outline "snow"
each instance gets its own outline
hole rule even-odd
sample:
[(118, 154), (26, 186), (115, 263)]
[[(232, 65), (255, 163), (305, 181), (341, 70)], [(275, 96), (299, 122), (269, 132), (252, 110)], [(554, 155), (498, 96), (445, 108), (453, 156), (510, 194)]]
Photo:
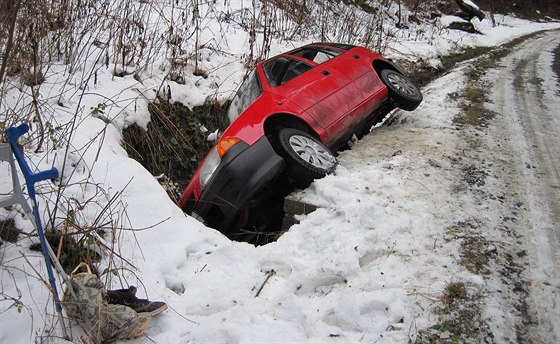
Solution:
[(461, 0), (462, 2), (468, 6), (478, 10), (480, 9), (476, 4), (469, 0)]
[(456, 22), (468, 22), (468, 21), (458, 16), (452, 15), (445, 15), (439, 18), (440, 22), (443, 27), (448, 27), (451, 23)]
[[(56, 166), (62, 174), (67, 202), (60, 211), (76, 211), (77, 221), (85, 227), (100, 225), (95, 221), (107, 221), (116, 241), (106, 240), (124, 260), (113, 257), (120, 271), (118, 278), (102, 277), (112, 288), (139, 285), (139, 297), (165, 301), (170, 309), (153, 320), (145, 335), (127, 343), (232, 342), (358, 342), (399, 343), (414, 341), (419, 330), (430, 326), (437, 320), (430, 307), (448, 283), (461, 280), (481, 289), (486, 281), (459, 264), (458, 244), (446, 240), (447, 227), (470, 218), (475, 210), (467, 197), (454, 191), (458, 183), (455, 159), (464, 153), (452, 118), (459, 113), (458, 101), (449, 96), (465, 87), (463, 65), (423, 88), (424, 102), (415, 112), (397, 114), (398, 124), (377, 128), (338, 157), (340, 162), (335, 174), (315, 182), (301, 195), (322, 208), (304, 217), (274, 243), (259, 247), (232, 241), (181, 212), (151, 174), (127, 155), (121, 144), (121, 129), (132, 122), (146, 128), (149, 121), (147, 102), (163, 90), (189, 107), (199, 105), (212, 95), (223, 101), (235, 90), (245, 71), (239, 57), (248, 51), (248, 36), (242, 29), (229, 29), (224, 40), (217, 43), (211, 33), (223, 30), (219, 23), (208, 23), (200, 41), (211, 42), (227, 55), (204, 50), (201, 60), (209, 78), (191, 76), (182, 84), (163, 80), (169, 68), (163, 59), (137, 80), (131, 75), (115, 77), (113, 71), (124, 71), (121, 65), (104, 66), (94, 58), (83, 66), (84, 72), (97, 69), (97, 83), (76, 78), (65, 85), (62, 65), (52, 67), (40, 92), (53, 111), (47, 116), (52, 126), (62, 126), (71, 143), (54, 141), (65, 136), (56, 133), (41, 153), (25, 152), (37, 170)], [(60, 336), (51, 297), (42, 281), (46, 276), (42, 256), (27, 249), (37, 239), (26, 235), (16, 244), (4, 244), (1, 248), (2, 295), (18, 295), (21, 308), (9, 306), (14, 302), (3, 299), (0, 311), (0, 343), (25, 343)], [(439, 34), (426, 40), (397, 40), (387, 48), (388, 56), (433, 59), (465, 46), (496, 46), (537, 30), (559, 28), (559, 24), (535, 23), (498, 15), (496, 28), (486, 20), (477, 24), (482, 36), (445, 30), (445, 17)], [(26, 90), (10, 86), (1, 106), (22, 110), (29, 97)], [(20, 229), (31, 233), (32, 225), (15, 210), (0, 209), (0, 218), (14, 218)], [(42, 183), (41, 212), (44, 220), (55, 198), (50, 185)], [(300, 44), (273, 41), (271, 55)], [(6, 166), (2, 164), (2, 190), (9, 189)], [(107, 104), (101, 116), (89, 115), (100, 104)], [(109, 264), (106, 256), (99, 266), (101, 272)], [(73, 326), (74, 339), (81, 334), (79, 327)], [(242, 8), (243, 1), (230, 4)]]

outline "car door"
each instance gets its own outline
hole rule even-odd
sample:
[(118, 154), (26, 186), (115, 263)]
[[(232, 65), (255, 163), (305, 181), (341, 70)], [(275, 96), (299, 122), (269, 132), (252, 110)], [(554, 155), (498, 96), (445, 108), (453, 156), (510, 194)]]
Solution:
[(387, 90), (374, 69), (370, 59), (365, 54), (363, 50), (359, 48), (355, 48), (337, 57), (331, 68), (336, 69), (337, 73), (345, 76), (350, 80), (349, 84), (345, 86), (345, 93), (351, 94), (352, 98), (349, 103), (353, 107), (346, 113), (331, 124), (327, 131), (329, 136), (336, 137), (341, 137), (336, 133), (344, 133), (353, 132), (362, 124), (365, 117), (369, 115), (381, 105), (385, 100), (387, 96)]
[(341, 136), (345, 134), (339, 130), (332, 130), (331, 126), (341, 118), (345, 116), (354, 108), (359, 104), (360, 100), (356, 98), (356, 90), (351, 86), (352, 81), (350, 77), (341, 73), (334, 63), (336, 59), (332, 59), (321, 64), (313, 64), (302, 59), (291, 59), (293, 64), (300, 63), (304, 63), (308, 65), (309, 69), (303, 73), (273, 88), (273, 92), (279, 94), (295, 103), (310, 115), (317, 123), (321, 127), (325, 130), (323, 141), (328, 144), (337, 140)]

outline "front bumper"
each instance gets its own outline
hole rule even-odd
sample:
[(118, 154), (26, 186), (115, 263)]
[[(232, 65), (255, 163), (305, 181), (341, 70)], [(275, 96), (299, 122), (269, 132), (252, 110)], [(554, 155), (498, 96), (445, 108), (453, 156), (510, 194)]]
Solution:
[(194, 207), (193, 213), (196, 218), (203, 221), (208, 226), (219, 230), (226, 235), (234, 233), (239, 230), (239, 216), (244, 209), (260, 205), (267, 197), (267, 191), (285, 168), (284, 160), (277, 155), (266, 137), (262, 137), (251, 146), (241, 141), (230, 149), (222, 158), (220, 164), (212, 176), (198, 201)]

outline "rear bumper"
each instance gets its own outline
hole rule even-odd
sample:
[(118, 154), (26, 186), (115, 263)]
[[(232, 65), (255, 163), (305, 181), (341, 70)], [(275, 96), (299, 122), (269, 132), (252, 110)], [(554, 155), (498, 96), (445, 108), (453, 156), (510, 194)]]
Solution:
[(193, 214), (195, 218), (201, 220), (210, 227), (217, 229), (226, 235), (234, 233), (239, 230), (239, 218), (242, 211), (246, 208), (260, 205), (268, 196), (267, 190), (285, 168), (284, 160), (277, 155), (266, 137), (263, 137), (252, 145), (240, 142), (234, 146), (226, 153), (202, 194), (194, 206)]

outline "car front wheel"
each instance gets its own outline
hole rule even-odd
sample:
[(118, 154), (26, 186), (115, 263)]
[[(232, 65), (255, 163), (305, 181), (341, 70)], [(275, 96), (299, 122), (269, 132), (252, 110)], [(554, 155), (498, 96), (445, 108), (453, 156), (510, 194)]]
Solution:
[(336, 158), (332, 152), (316, 138), (305, 132), (294, 128), (286, 128), (279, 131), (278, 136), (278, 152), (285, 160), (287, 165), (289, 177), (300, 187), (306, 187), (315, 179), (321, 178), (330, 173), (334, 172), (337, 164)]
[(423, 99), (421, 92), (410, 79), (394, 70), (388, 69), (383, 69), (380, 74), (382, 81), (388, 88), (390, 97), (398, 106), (400, 108), (404, 110), (411, 111), (417, 108)]

